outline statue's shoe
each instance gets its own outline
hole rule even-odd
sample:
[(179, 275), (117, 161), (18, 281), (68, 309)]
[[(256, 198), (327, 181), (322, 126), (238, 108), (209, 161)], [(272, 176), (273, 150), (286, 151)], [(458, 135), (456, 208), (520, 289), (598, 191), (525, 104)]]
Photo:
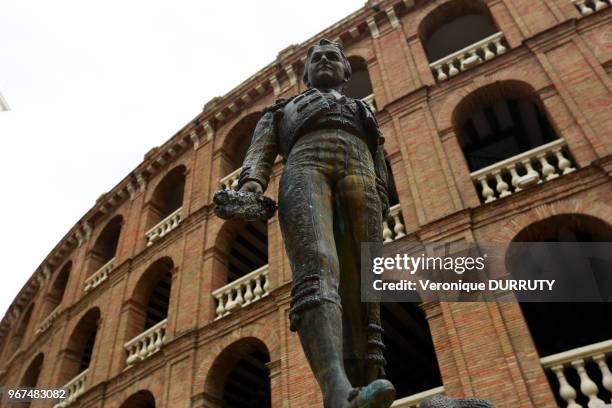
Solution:
[(396, 393), (394, 386), (388, 380), (380, 379), (372, 382), (366, 386), (355, 389), (349, 394), (349, 404), (348, 408), (388, 408), (394, 402)]

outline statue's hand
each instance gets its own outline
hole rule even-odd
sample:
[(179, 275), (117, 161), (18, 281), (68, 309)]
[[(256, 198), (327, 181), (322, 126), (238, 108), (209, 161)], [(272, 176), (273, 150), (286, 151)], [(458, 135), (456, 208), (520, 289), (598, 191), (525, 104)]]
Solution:
[(262, 186), (258, 182), (254, 181), (251, 180), (244, 183), (242, 187), (241, 187), (239, 191), (242, 192), (249, 192), (257, 194), (262, 194), (263, 190)]

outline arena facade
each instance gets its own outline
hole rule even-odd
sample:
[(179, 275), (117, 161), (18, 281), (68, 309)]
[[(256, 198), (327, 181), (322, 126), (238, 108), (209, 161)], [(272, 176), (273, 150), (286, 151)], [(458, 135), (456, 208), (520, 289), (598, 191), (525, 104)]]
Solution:
[[(321, 395), (304, 356), (297, 335), (288, 330), (291, 272), (285, 253), (276, 215), (267, 223), (225, 222), (213, 215), (211, 201), (215, 190), (235, 186), (252, 131), (264, 107), (306, 90), (301, 78), (307, 49), (324, 37), (342, 43), (354, 72), (346, 94), (363, 99), (374, 108), (385, 139), (385, 152), (394, 183), (391, 213), (383, 225), (385, 242), (405, 240), (410, 246), (425, 242), (612, 241), (612, 114), (612, 0), (385, 0), (372, 2), (304, 42), (281, 50), (276, 59), (225, 95), (207, 102), (200, 113), (162, 145), (151, 149), (137, 168), (97, 200), (55, 247), (17, 295), (0, 325), (0, 383), (5, 388), (27, 387), (46, 388), (67, 387), (69, 397), (57, 407), (186, 408), (259, 407), (322, 407)], [(609, 406), (612, 397), (610, 303), (532, 304), (506, 302), (466, 302), (384, 303), (382, 309), (388, 375), (398, 390), (397, 408), (415, 407), (426, 396), (443, 393), (455, 397), (478, 395), (502, 407)], [(283, 163), (276, 161), (267, 195), (275, 198)], [(15, 406), (47, 407), (55, 404), (40, 400)]]

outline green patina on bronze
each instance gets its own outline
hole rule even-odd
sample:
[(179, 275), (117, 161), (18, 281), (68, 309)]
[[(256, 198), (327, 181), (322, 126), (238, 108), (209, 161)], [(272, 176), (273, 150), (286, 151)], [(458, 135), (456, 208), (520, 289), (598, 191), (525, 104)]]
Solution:
[(280, 224), (293, 275), (290, 329), (298, 332), (306, 356), (322, 391), (326, 408), (373, 407), (389, 407), (396, 395), (392, 384), (384, 379), (384, 360), (379, 305), (375, 303), (362, 303), (360, 299), (360, 242), (382, 242), (382, 218), (388, 213), (387, 174), (382, 145), (384, 141), (373, 113), (365, 102), (344, 96), (343, 89), (351, 74), (350, 66), (340, 45), (324, 40), (309, 50), (304, 77), (308, 90), (288, 100), (281, 100), (265, 110), (255, 129), (251, 145), (244, 161), (238, 185), (239, 191), (260, 194), (266, 189), (275, 157), (280, 154), (285, 162), (278, 198)]

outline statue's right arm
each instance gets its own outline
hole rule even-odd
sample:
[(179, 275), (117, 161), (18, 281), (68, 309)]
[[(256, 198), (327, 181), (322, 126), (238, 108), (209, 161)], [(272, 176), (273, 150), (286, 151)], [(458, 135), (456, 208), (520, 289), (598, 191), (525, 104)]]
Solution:
[(251, 143), (244, 160), (238, 184), (238, 190), (242, 189), (243, 186), (248, 187), (249, 182), (256, 182), (261, 186), (262, 192), (266, 190), (274, 162), (278, 152), (278, 144), (276, 130), (275, 115), (277, 111), (267, 110), (259, 120), (254, 131)]

